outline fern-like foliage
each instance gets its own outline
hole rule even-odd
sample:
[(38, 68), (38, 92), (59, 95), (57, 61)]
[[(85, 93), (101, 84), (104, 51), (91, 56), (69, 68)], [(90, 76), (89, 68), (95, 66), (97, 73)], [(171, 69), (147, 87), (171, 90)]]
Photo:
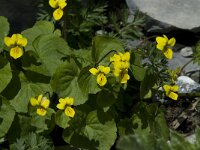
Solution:
[(138, 11), (136, 13), (135, 11), (134, 18), (132, 14), (131, 16), (129, 10), (126, 5), (125, 7), (124, 5), (123, 9), (120, 9), (119, 12), (114, 12), (110, 13), (110, 20), (112, 33), (113, 35), (122, 39), (129, 40), (134, 40), (142, 37), (143, 35), (143, 28), (145, 21), (145, 15)]
[(108, 20), (107, 21), (106, 11), (107, 5), (108, 4), (100, 2), (96, 3), (94, 2), (96, 1), (90, 0), (86, 3), (82, 2), (78, 0), (69, 1), (69, 2), (67, 10), (67, 14), (66, 19), (67, 19), (66, 28), (67, 36), (67, 40), (71, 47), (76, 48), (84, 48), (90, 45), (91, 43), (92, 38), (95, 34), (97, 30), (99, 30), (106, 24)]
[(193, 56), (194, 62), (198, 63), (199, 65), (200, 63), (200, 41), (198, 41), (194, 49), (194, 53)]
[(29, 133), (28, 135), (19, 139), (17, 139), (17, 141), (13, 144), (12, 144), (10, 149), (13, 150), (52, 150), (54, 149), (51, 142), (50, 143), (49, 139), (45, 138), (44, 136), (38, 135), (34, 133)]
[(38, 0), (36, 5), (37, 7), (37, 20), (44, 20), (48, 21), (55, 22), (53, 19), (52, 15), (53, 11), (53, 10), (49, 5), (47, 0)]

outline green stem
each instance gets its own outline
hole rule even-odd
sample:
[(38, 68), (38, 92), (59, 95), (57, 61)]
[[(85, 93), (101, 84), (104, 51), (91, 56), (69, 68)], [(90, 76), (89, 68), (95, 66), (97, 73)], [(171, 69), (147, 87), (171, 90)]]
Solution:
[(184, 97), (189, 98), (200, 97), (200, 92), (194, 92), (196, 93), (192, 92), (194, 93), (180, 93), (178, 94), (180, 98), (181, 97), (184, 98)]
[(186, 66), (190, 64), (193, 60), (193, 58), (190, 60), (182, 66), (182, 67), (179, 74), (177, 75), (181, 75)]
[(62, 30), (63, 37), (65, 40), (66, 42), (67, 40), (67, 34), (66, 30), (67, 26), (67, 9), (66, 8), (68, 7), (65, 7), (64, 10), (63, 20), (64, 22)]
[(105, 58), (111, 53), (113, 52), (117, 53), (117, 51), (116, 50), (112, 50), (110, 51), (101, 58), (95, 65), (96, 66)]

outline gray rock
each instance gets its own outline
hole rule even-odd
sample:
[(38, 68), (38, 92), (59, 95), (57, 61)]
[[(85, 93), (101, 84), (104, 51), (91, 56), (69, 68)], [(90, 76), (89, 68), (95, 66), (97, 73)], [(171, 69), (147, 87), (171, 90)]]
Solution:
[(8, 18), (9, 24), (10, 22), (11, 33), (15, 33), (20, 32), (25, 29), (32, 26), (35, 23), (36, 19), (36, 9), (37, 11), (36, 3), (40, 0), (19, 0), (21, 1), (15, 0), (0, 0), (0, 16), (4, 16), (4, 17)]
[[(135, 11), (137, 8), (141, 11), (154, 19), (159, 21), (162, 24), (160, 25), (154, 21), (156, 23), (155, 24), (151, 24), (154, 29), (152, 30), (159, 30), (159, 26), (161, 28), (170, 28), (171, 26), (178, 27), (178, 28), (190, 30), (198, 32), (200, 29), (200, 16), (199, 18), (200, 11), (199, 6), (200, 8), (200, 0), (126, 0), (128, 6), (131, 11)], [(163, 26), (162, 22), (163, 23), (165, 24)]]
[(183, 57), (189, 57), (193, 55), (193, 51), (192, 47), (186, 47), (182, 48), (180, 52)]
[(200, 91), (200, 84), (196, 82), (190, 78), (186, 76), (179, 76), (176, 82), (176, 83), (179, 87), (179, 89), (178, 93), (190, 93), (198, 91)]
[[(183, 75), (185, 75), (190, 77), (194, 80), (199, 83), (200, 81), (200, 66), (196, 63), (191, 62), (191, 63), (188, 64), (183, 70)], [(168, 65), (170, 69), (176, 69), (178, 67), (182, 67), (193, 58), (185, 57), (183, 57), (180, 52), (174, 52), (173, 59), (168, 61)]]
[(192, 144), (194, 144), (196, 141), (196, 135), (195, 134), (191, 134), (191, 135), (185, 137), (186, 140)]

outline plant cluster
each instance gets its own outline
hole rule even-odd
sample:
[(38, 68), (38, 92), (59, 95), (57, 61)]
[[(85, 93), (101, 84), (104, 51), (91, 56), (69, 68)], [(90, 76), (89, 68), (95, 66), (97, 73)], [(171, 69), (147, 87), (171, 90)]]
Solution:
[[(72, 9), (78, 1), (54, 0), (49, 0), (49, 8), (53, 9), (53, 15), (54, 21), (41, 20), (36, 22), (32, 27), (25, 30), (20, 33), (9, 35), (9, 24), (6, 18), (1, 15), (0, 20), (0, 100), (0, 136), (2, 139), (2, 149), (7, 142), (10, 149), (43, 149), (53, 149), (53, 145), (63, 145), (63, 141), (65, 142), (64, 146), (68, 145), (79, 148), (88, 149), (108, 150), (116, 147), (118, 139), (128, 134), (134, 134), (133, 140), (137, 136), (148, 134), (148, 138), (152, 136), (153, 143), (158, 142), (155, 138), (160, 138), (162, 143), (170, 139), (170, 132), (165, 120), (163, 112), (159, 108), (152, 100), (149, 105), (146, 101), (151, 99), (155, 94), (159, 94), (162, 98), (166, 96), (173, 100), (178, 100), (178, 87), (175, 83), (177, 77), (178, 71), (174, 70), (168, 70), (167, 65), (167, 59), (171, 59), (173, 55), (172, 47), (175, 45), (175, 38), (168, 39), (166, 35), (162, 37), (158, 36), (153, 44), (144, 37), (144, 43), (138, 47), (133, 49), (126, 49), (126, 43), (121, 42), (138, 36), (142, 36), (141, 31), (143, 20), (136, 17), (134, 21), (124, 23), (119, 28), (115, 20), (115, 29), (102, 35), (95, 35), (100, 26), (107, 23), (107, 19), (104, 15), (106, 9), (106, 5), (99, 7), (99, 5), (72, 11)], [(118, 150), (128, 141), (123, 139), (117, 145)], [(60, 143), (55, 143), (53, 136), (60, 139)]]

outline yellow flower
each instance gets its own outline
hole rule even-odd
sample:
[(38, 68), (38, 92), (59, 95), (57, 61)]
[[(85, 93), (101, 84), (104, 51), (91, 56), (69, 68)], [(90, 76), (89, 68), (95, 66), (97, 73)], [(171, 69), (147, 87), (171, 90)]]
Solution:
[(10, 56), (14, 58), (15, 59), (16, 59), (22, 56), (23, 55), (23, 51), (21, 47), (16, 46), (16, 47), (11, 48), (10, 52)]
[(44, 95), (40, 95), (39, 94), (38, 99), (36, 99), (32, 97), (30, 100), (31, 105), (36, 107), (37, 108), (36, 113), (41, 116), (45, 116), (47, 112), (47, 108), (48, 108), (50, 104), (50, 100), (45, 97), (42, 96)]
[(126, 52), (123, 54), (119, 52), (118, 54), (114, 54), (114, 56), (110, 57), (110, 60), (113, 64), (115, 69), (116, 68), (129, 68), (130, 64), (129, 62), (130, 60), (130, 52)]
[(119, 77), (120, 83), (127, 83), (127, 82), (130, 78), (130, 76), (128, 74), (128, 69), (130, 65), (130, 52), (126, 52), (123, 54), (119, 52), (118, 54), (114, 54), (114, 56), (110, 57), (110, 61), (111, 61), (114, 67), (114, 68), (113, 72), (116, 77)]
[(110, 67), (98, 66), (98, 68), (92, 68), (89, 70), (91, 74), (96, 75), (97, 75), (97, 79), (96, 79), (98, 84), (101, 86), (103, 86), (107, 83), (107, 79), (105, 75), (107, 75), (110, 71)]
[(72, 117), (73, 118), (75, 114), (75, 112), (73, 108), (70, 106), (73, 105), (74, 99), (69, 97), (68, 97), (64, 98), (65, 99), (61, 98), (59, 100), (59, 105), (58, 103), (56, 107), (61, 110), (64, 110), (66, 116)]
[(163, 51), (164, 54), (166, 58), (171, 59), (172, 59), (173, 56), (173, 52), (171, 48), (175, 45), (176, 41), (175, 38), (172, 38), (169, 40), (166, 35), (163, 35), (163, 37), (157, 37), (156, 40), (157, 43), (156, 48), (162, 51)]
[(67, 5), (66, 0), (49, 0), (49, 5), (53, 8), (58, 8), (58, 7), (62, 9)]
[(55, 20), (60, 20), (62, 18), (63, 14), (63, 10), (59, 8), (57, 9), (53, 12), (53, 16)]
[(62, 18), (63, 14), (63, 10), (66, 5), (67, 5), (66, 0), (49, 0), (49, 4), (51, 7), (56, 9), (55, 11), (54, 9), (53, 16), (55, 20), (60, 20)]
[(163, 88), (166, 94), (166, 96), (174, 100), (177, 100), (178, 98), (178, 94), (174, 92), (178, 92), (179, 87), (176, 85), (171, 86), (169, 85), (164, 85)]
[(4, 42), (6, 46), (11, 47), (10, 52), (10, 56), (14, 58), (15, 59), (16, 59), (22, 56), (23, 55), (23, 51), (22, 47), (25, 47), (27, 44), (28, 43), (26, 38), (24, 37), (20, 34), (14, 34), (10, 37), (6, 37), (4, 38)]
[(107, 79), (103, 73), (99, 73), (97, 77), (97, 82), (100, 86), (104, 86), (107, 82)]
[(128, 69), (123, 69), (118, 68), (114, 69), (114, 72), (113, 72), (116, 77), (119, 77), (120, 83), (124, 84), (128, 82), (127, 81), (131, 78), (130, 77), (128, 74)]
[(25, 38), (20, 34), (14, 34), (10, 37), (6, 37), (4, 38), (4, 42), (8, 47), (15, 46), (21, 46), (25, 47), (27, 44), (27, 39)]
[(178, 74), (179, 74), (181, 69), (180, 68), (179, 66), (178, 68), (177, 68), (174, 70), (170, 70), (170, 69), (166, 71), (169, 73), (169, 74), (171, 78), (172, 83), (174, 84), (177, 79)]

